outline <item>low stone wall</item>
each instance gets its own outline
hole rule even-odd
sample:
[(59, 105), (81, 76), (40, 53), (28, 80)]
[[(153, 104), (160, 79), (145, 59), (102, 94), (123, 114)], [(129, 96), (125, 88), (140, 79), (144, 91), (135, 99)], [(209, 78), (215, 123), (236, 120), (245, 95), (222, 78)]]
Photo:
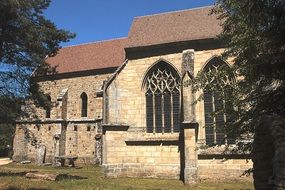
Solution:
[[(123, 164), (103, 164), (103, 171), (106, 177), (139, 177), (152, 178), (175, 179), (180, 179), (180, 164), (153, 164), (131, 163), (125, 163)], [(198, 159), (198, 179), (214, 179), (224, 180), (228, 179), (239, 180), (252, 180), (252, 176), (243, 175), (244, 172), (252, 167), (252, 161), (245, 159)]]
[(124, 164), (103, 164), (103, 171), (106, 177), (136, 177), (153, 178), (174, 179), (179, 179), (180, 177), (180, 165), (178, 164), (152, 164), (132, 163), (126, 163)]
[(252, 162), (251, 160), (243, 159), (199, 159), (198, 162), (198, 175), (199, 179), (233, 179), (238, 180), (236, 179), (247, 180), (252, 180), (252, 176), (248, 177), (244, 175), (242, 175), (245, 171), (251, 168), (252, 168)]

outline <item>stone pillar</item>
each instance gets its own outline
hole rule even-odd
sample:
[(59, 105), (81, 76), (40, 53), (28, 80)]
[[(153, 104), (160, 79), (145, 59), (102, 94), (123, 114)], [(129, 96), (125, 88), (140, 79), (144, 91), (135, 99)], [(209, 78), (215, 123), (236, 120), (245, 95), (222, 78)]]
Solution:
[(95, 164), (101, 165), (102, 163), (102, 134), (96, 134), (95, 137)]
[(61, 127), (60, 135), (59, 146), (59, 154), (60, 156), (64, 156), (65, 155), (66, 139), (66, 135), (67, 125), (66, 123), (62, 123), (60, 127)]
[(195, 95), (192, 90), (193, 90), (193, 86), (192, 81), (194, 77), (194, 50), (192, 49), (188, 50), (186, 50), (182, 52), (182, 66), (183, 86), (183, 111), (184, 121), (191, 122), (195, 121), (195, 107), (194, 103), (195, 99)]
[(66, 119), (67, 117), (67, 103), (68, 93), (68, 89), (63, 89), (57, 97), (56, 108), (55, 106), (56, 112), (56, 119)]
[(185, 122), (183, 123), (184, 149), (184, 158), (185, 162), (184, 171), (184, 181), (185, 185), (195, 185), (197, 182), (197, 159), (198, 161), (196, 146), (196, 132), (198, 128), (198, 123), (189, 123)]
[(14, 139), (13, 142), (13, 153), (14, 151), (13, 157), (13, 161), (14, 161), (18, 162), (23, 161), (28, 159), (27, 152), (27, 148), (28, 140), (26, 135), (26, 131), (29, 130), (23, 125), (17, 124), (16, 126)]
[(43, 165), (45, 161), (46, 150), (46, 146), (42, 145), (38, 145), (40, 146), (37, 146), (37, 154), (36, 161), (37, 165)]
[(182, 75), (183, 75), (187, 72), (192, 76), (194, 76), (194, 49), (187, 49), (189, 50), (184, 50), (182, 53)]
[(55, 157), (60, 156), (60, 148), (59, 143), (61, 135), (60, 133), (56, 133), (54, 136), (54, 145), (55, 151), (54, 155)]

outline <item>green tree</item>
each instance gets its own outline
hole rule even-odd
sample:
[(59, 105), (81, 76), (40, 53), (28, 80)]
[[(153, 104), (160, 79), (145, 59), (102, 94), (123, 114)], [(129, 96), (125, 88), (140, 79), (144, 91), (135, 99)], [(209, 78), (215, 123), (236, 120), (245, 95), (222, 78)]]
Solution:
[[(54, 56), (60, 48), (60, 44), (74, 37), (74, 34), (56, 27), (54, 23), (44, 17), (43, 12), (50, 5), (50, 0), (0, 0), (0, 63), (1, 67), (0, 74), (0, 95), (6, 98), (9, 97), (13, 100), (15, 100), (19, 97), (29, 97), (33, 98), (36, 104), (47, 106), (45, 103), (43, 94), (39, 91), (37, 84), (32, 79), (32, 73), (36, 70), (38, 75), (43, 75), (55, 72), (55, 69), (48, 66), (45, 61), (46, 56)], [(6, 105), (1, 102), (0, 106), (2, 110), (12, 111)], [(0, 123), (6, 123), (9, 118), (1, 117)]]
[(232, 94), (224, 97), (229, 105), (233, 105), (236, 109), (225, 109), (221, 110), (234, 117), (237, 118), (234, 124), (231, 123), (231, 130), (238, 134), (244, 134), (250, 132), (254, 132), (254, 128), (263, 115), (274, 115), (285, 116), (285, 20), (285, 0), (257, 0), (259, 1), (245, 0), (236, 1), (232, 0), (218, 0), (216, 5), (212, 12), (218, 16), (222, 21), (223, 31), (219, 37), (226, 44), (226, 50), (222, 56), (223, 60), (229, 57), (234, 57), (234, 65), (230, 68), (221, 68), (217, 71), (213, 71), (208, 73), (199, 73), (196, 79), (196, 88), (221, 91), (225, 91), (225, 86), (220, 83), (211, 86), (206, 82), (210, 77), (214, 77), (216, 81), (220, 81), (226, 75), (234, 74), (237, 79), (234, 84), (227, 86), (227, 90)]
[(2, 121), (0, 124), (0, 157), (3, 156), (8, 156), (4, 154), (8, 153), (10, 157), (11, 155), (11, 149), (13, 142), (13, 136), (15, 129), (15, 121), (16, 117), (20, 114), (21, 110), (20, 108), (21, 106), (21, 99), (19, 98), (15, 98), (15, 99), (8, 96), (0, 96), (0, 121)]

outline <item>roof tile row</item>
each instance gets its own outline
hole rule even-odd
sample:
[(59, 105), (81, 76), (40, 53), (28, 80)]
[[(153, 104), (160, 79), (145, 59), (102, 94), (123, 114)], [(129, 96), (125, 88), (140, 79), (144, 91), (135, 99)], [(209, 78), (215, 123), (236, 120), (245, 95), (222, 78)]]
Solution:
[(47, 61), (51, 66), (56, 67), (57, 73), (65, 73), (90, 70), (108, 68), (113, 67), (117, 67), (123, 63), (125, 59), (125, 48), (143, 47), (173, 42), (197, 40), (202, 39), (215, 38), (222, 30), (219, 21), (215, 15), (209, 15), (210, 9), (213, 7), (201, 7), (203, 8), (192, 9), (172, 12), (140, 17), (135, 18), (129, 33), (128, 38), (123, 38), (85, 44), (67, 47), (60, 49), (57, 55), (53, 57), (49, 57)]

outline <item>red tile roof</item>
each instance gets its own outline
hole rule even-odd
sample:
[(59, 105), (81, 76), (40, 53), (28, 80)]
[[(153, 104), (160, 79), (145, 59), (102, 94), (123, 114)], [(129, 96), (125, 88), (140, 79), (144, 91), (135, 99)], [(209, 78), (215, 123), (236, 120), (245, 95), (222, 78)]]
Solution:
[(125, 53), (124, 49), (126, 42), (126, 38), (119, 38), (121, 39), (116, 39), (104, 41), (85, 44), (73, 46), (65, 47), (59, 50), (58, 54), (56, 56), (47, 58), (47, 62), (52, 66), (57, 66), (56, 70), (58, 74), (59, 73), (66, 73), (73, 72), (90, 70), (107, 68), (120, 66), (125, 60)]
[(182, 41), (196, 40), (201, 39), (214, 38), (222, 31), (222, 27), (220, 26), (220, 22), (215, 15), (209, 15), (212, 6), (208, 7), (204, 7), (186, 10), (172, 12), (153, 15), (138, 17), (135, 18), (128, 36), (127, 48), (148, 46)]
[(129, 33), (128, 38), (123, 38), (91, 43), (67, 47), (60, 49), (58, 53), (55, 57), (48, 57), (47, 62), (52, 66), (57, 66), (57, 73), (65, 73), (90, 70), (107, 68), (120, 66), (125, 61), (125, 52), (124, 48), (128, 48), (149, 46), (174, 42), (214, 38), (222, 31), (222, 27), (219, 25), (220, 21), (216, 19), (216, 15), (209, 15), (209, 12), (212, 7), (204, 7), (200, 8), (178, 11), (159, 14), (139, 17), (135, 18)]

